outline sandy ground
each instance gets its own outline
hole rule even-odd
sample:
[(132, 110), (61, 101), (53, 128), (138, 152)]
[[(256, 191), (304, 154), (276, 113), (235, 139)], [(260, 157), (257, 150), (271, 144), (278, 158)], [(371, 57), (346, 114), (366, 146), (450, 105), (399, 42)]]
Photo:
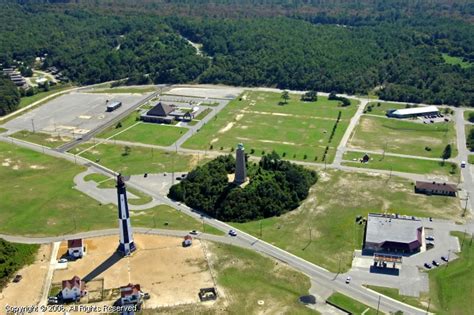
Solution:
[[(53, 277), (53, 284), (58, 283), (65, 279), (71, 279), (75, 274), (84, 279), (102, 280), (105, 291), (118, 288), (129, 283), (140, 284), (143, 292), (148, 292), (151, 298), (145, 302), (144, 308), (154, 308), (162, 306), (189, 303), (199, 303), (198, 293), (200, 288), (213, 286), (212, 278), (203, 252), (202, 245), (199, 240), (194, 240), (191, 247), (185, 248), (181, 247), (181, 239), (177, 238), (135, 234), (135, 242), (138, 249), (131, 257), (121, 258), (114, 254), (119, 241), (116, 236), (97, 238), (87, 240), (87, 255), (82, 259), (68, 263), (68, 268), (63, 270), (56, 270)], [(106, 304), (111, 305), (116, 299), (112, 296), (112, 300), (99, 302), (95, 304)], [(89, 284), (97, 287), (98, 281), (94, 281)], [(95, 290), (91, 287), (87, 288), (91, 291)]]
[(3, 290), (0, 294), (0, 314), (6, 314), (5, 307), (7, 304), (11, 306), (27, 306), (36, 305), (40, 301), (43, 285), (48, 269), (51, 252), (51, 245), (41, 245), (36, 258), (35, 262), (31, 265), (25, 267), (16, 273), (22, 275), (23, 279), (18, 283), (10, 282)]

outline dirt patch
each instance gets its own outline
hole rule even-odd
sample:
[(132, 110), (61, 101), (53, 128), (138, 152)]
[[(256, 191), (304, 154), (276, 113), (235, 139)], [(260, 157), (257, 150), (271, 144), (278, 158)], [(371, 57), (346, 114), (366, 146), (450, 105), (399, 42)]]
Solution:
[(218, 133), (224, 133), (230, 130), (234, 125), (234, 123), (233, 122), (229, 122), (226, 126), (218, 131)]
[(259, 142), (268, 143), (282, 144), (291, 145), (296, 145), (296, 143), (292, 142), (279, 141), (267, 140), (258, 140)]
[(244, 114), (238, 114), (235, 119), (236, 121), (240, 121), (242, 119), (243, 115)]
[[(53, 279), (53, 283), (72, 278), (75, 274), (84, 279), (87, 275), (95, 280), (103, 278), (104, 290), (112, 290), (129, 283), (137, 283), (141, 285), (143, 291), (149, 293), (151, 298), (145, 302), (144, 308), (151, 308), (182, 303), (199, 303), (198, 294), (200, 288), (213, 286), (213, 281), (204, 256), (201, 241), (194, 239), (192, 247), (184, 248), (181, 245), (182, 238), (165, 237), (151, 235), (135, 234), (135, 242), (137, 249), (132, 256), (118, 259), (113, 255), (118, 244), (118, 236), (95, 238), (87, 240), (88, 248), (87, 255), (82, 259), (68, 263), (68, 268), (64, 270), (56, 270)], [(102, 305), (105, 303), (110, 305), (115, 301), (101, 301)]]
[(31, 170), (32, 169), (39, 170), (46, 169), (44, 166), (36, 165), (30, 165)]
[(217, 142), (219, 139), (220, 138), (216, 138), (212, 139), (210, 143), (212, 144), (213, 143)]

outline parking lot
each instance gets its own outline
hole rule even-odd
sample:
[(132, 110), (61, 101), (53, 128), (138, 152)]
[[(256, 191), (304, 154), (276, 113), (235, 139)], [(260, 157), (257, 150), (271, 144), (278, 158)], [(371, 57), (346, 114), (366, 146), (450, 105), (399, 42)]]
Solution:
[(439, 115), (433, 115), (419, 116), (418, 119), (425, 124), (436, 123), (440, 123), (447, 122), (451, 121), (451, 117), (447, 116), (449, 115), (437, 114)]
[[(134, 94), (122, 94), (118, 95), (87, 93), (71, 93), (59, 97), (31, 111), (8, 122), (4, 125), (11, 133), (17, 131), (24, 130), (72, 136), (75, 137), (84, 134), (97, 127), (111, 120), (119, 114), (136, 105), (142, 99), (149, 95), (147, 94), (140, 95)], [(107, 101), (118, 101), (122, 102), (122, 106), (114, 111), (110, 112), (106, 112), (106, 107)]]

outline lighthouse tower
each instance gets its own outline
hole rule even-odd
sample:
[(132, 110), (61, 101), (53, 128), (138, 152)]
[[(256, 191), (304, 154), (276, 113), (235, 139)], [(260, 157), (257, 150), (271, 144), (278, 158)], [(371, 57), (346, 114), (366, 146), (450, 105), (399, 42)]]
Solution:
[(116, 184), (118, 199), (118, 213), (119, 219), (120, 241), (118, 251), (122, 253), (125, 257), (131, 254), (131, 252), (135, 251), (136, 249), (133, 239), (132, 230), (129, 213), (128, 204), (126, 193), (126, 186), (123, 178), (120, 173), (117, 177), (117, 186)]
[(234, 183), (238, 185), (243, 184), (247, 179), (246, 165), (245, 156), (244, 145), (240, 142), (237, 147), (236, 154), (236, 161), (235, 176)]

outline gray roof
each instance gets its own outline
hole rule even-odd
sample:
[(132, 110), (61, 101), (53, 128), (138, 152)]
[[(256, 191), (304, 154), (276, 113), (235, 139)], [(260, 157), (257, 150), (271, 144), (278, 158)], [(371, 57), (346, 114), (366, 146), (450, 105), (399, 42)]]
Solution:
[(148, 117), (149, 116), (159, 116), (166, 117), (167, 115), (173, 111), (173, 107), (172, 107), (169, 105), (159, 102), (159, 103), (147, 112)]
[(422, 227), (422, 222), (418, 219), (412, 219), (411, 217), (399, 216), (398, 218), (392, 215), (388, 215), (372, 213), (368, 215), (367, 225), (366, 242), (381, 244), (386, 241), (404, 243), (410, 243), (418, 239), (418, 229)]
[(392, 114), (395, 115), (414, 115), (430, 113), (437, 112), (439, 111), (437, 107), (435, 106), (425, 106), (421, 107), (409, 108), (399, 109), (395, 110)]

